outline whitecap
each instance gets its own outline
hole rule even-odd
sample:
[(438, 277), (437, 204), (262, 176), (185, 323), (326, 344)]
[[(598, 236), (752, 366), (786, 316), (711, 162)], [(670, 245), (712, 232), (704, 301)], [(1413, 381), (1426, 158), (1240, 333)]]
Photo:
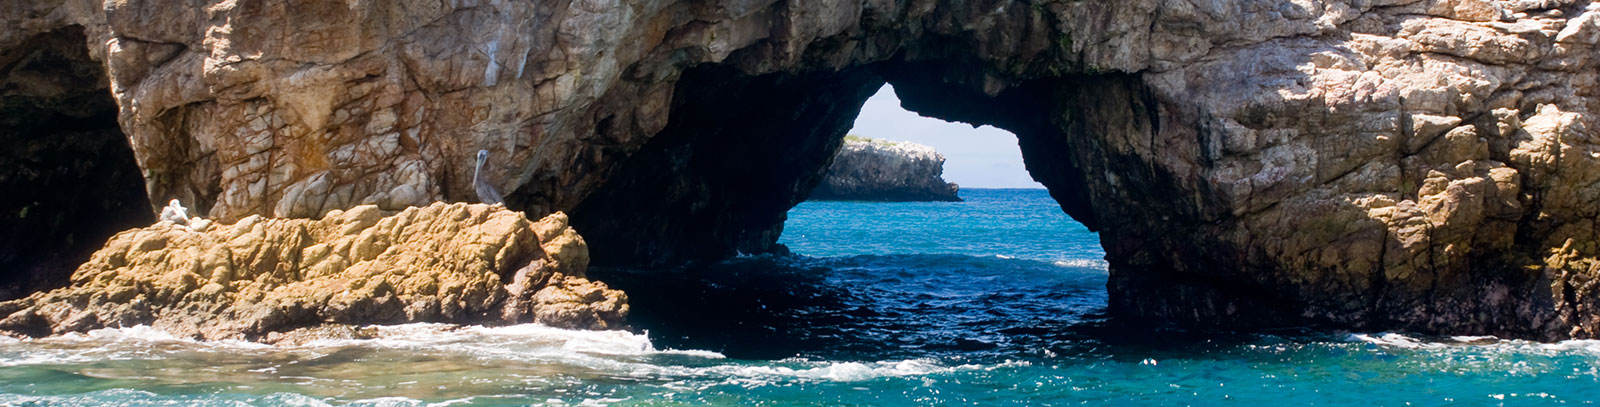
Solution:
[(1059, 267), (1082, 268), (1107, 269), (1109, 264), (1105, 261), (1100, 259), (1068, 259), (1066, 260), (1057, 260), (1051, 263)]
[(159, 360), (190, 352), (228, 354), (234, 355), (273, 352), (303, 352), (316, 355), (351, 347), (408, 350), (461, 355), (487, 360), (550, 361), (602, 368), (615, 363), (608, 358), (673, 355), (707, 359), (723, 359), (722, 353), (694, 350), (657, 349), (646, 335), (617, 330), (607, 331), (569, 330), (534, 324), (492, 327), (426, 323), (366, 327), (375, 331), (375, 337), (363, 339), (319, 339), (296, 345), (272, 345), (238, 340), (206, 341), (177, 336), (148, 326), (101, 329), (46, 338), (26, 339), (8, 339), (0, 343), (0, 366), (83, 363), (101, 360)]
[(82, 333), (72, 332), (51, 339), (62, 341), (88, 342), (93, 341), (128, 342), (196, 342), (192, 339), (178, 337), (168, 332), (145, 325), (138, 325), (133, 327), (115, 328), (104, 328), (92, 330)]
[(330, 407), (331, 404), (320, 399), (307, 395), (292, 393), (281, 392), (268, 395), (264, 399), (262, 405), (286, 406), (305, 407)]
[[(786, 380), (795, 380), (825, 382), (853, 382), (886, 378), (920, 376), (966, 371), (987, 370), (1016, 366), (1029, 366), (1027, 361), (1009, 361), (997, 364), (965, 364), (953, 366), (945, 366), (931, 359), (910, 359), (895, 361), (863, 362), (819, 362), (788, 360), (776, 365), (727, 365), (688, 369), (687, 373), (700, 376), (726, 376), (742, 381), (754, 380), (768, 382)], [(786, 363), (800, 365), (794, 367), (782, 366)]]
[(508, 351), (519, 352), (535, 349), (581, 353), (595, 355), (628, 356), (644, 356), (660, 354), (672, 354), (717, 359), (724, 358), (720, 353), (705, 351), (657, 350), (647, 335), (618, 330), (599, 331), (562, 329), (539, 324), (524, 324), (494, 327), (476, 326), (462, 326), (432, 323), (409, 324), (371, 327), (377, 331), (377, 337), (372, 339), (313, 341), (307, 346), (372, 346), (390, 348), (430, 348), (453, 349), (481, 355), (501, 354)]
[(381, 397), (369, 399), (351, 401), (345, 405), (349, 406), (370, 407), (417, 407), (441, 405), (446, 405), (442, 404), (425, 403), (420, 400), (404, 397)]
[(1446, 345), (1434, 342), (1425, 342), (1402, 334), (1387, 332), (1372, 334), (1351, 333), (1346, 335), (1343, 341), (1350, 342), (1364, 342), (1378, 345), (1410, 349), (1417, 349), (1441, 347)]
[(152, 360), (164, 358), (166, 353), (175, 349), (192, 349), (203, 350), (215, 347), (232, 347), (237, 345), (230, 342), (201, 343), (192, 339), (179, 337), (158, 329), (142, 325), (125, 328), (106, 328), (45, 338), (32, 338), (12, 341), (0, 342), (0, 366), (15, 366), (49, 364), (78, 363), (100, 360), (141, 359)]
[(1462, 335), (1445, 337), (1437, 340), (1427, 340), (1392, 332), (1371, 333), (1348, 333), (1341, 339), (1346, 342), (1361, 342), (1406, 349), (1440, 349), (1444, 348), (1463, 349), (1474, 349), (1482, 351), (1520, 353), (1570, 353), (1577, 352), (1600, 355), (1600, 340), (1586, 339), (1543, 342), (1515, 339), (1504, 339), (1493, 336), (1476, 336)]
[[(295, 345), (271, 345), (234, 341), (201, 341), (175, 336), (147, 327), (100, 330), (75, 336), (15, 341), (13, 345), (0, 345), (0, 364), (70, 364), (122, 360), (203, 359), (218, 357), (247, 375), (230, 375), (230, 380), (262, 378), (286, 385), (331, 386), (326, 380), (361, 381), (361, 377), (332, 378), (288, 366), (355, 348), (382, 351), (386, 354), (430, 355), (445, 359), (473, 359), (488, 367), (510, 362), (537, 364), (546, 372), (562, 372), (557, 376), (631, 378), (659, 383), (666, 388), (694, 391), (722, 385), (757, 386), (801, 382), (856, 382), (898, 378), (921, 377), (967, 371), (981, 371), (1028, 365), (1027, 361), (980, 364), (947, 364), (933, 358), (881, 361), (820, 361), (801, 359), (770, 361), (729, 361), (721, 353), (699, 350), (657, 349), (647, 335), (623, 331), (577, 331), (530, 324), (494, 327), (435, 324), (409, 324), (371, 327), (375, 337), (367, 339), (327, 339)], [(433, 403), (402, 397), (377, 397), (350, 401), (351, 406), (443, 406), (474, 402), (466, 398)], [(330, 400), (291, 393), (276, 393), (252, 399), (272, 405), (324, 406)], [(578, 405), (604, 405), (617, 400), (567, 399)], [(318, 363), (362, 363), (360, 359), (344, 361), (342, 357)], [(112, 372), (132, 375), (113, 366)], [(154, 380), (187, 380), (168, 377)], [(161, 398), (137, 395), (136, 399)], [(367, 396), (395, 396), (390, 394), (371, 394)]]
[(466, 398), (451, 399), (427, 404), (428, 407), (443, 407), (457, 405), (471, 405), (476, 397), (464, 397)]

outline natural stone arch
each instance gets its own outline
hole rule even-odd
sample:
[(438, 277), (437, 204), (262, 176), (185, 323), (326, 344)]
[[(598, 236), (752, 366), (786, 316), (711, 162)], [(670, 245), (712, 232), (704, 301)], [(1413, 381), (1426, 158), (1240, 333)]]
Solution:
[[(471, 200), (469, 157), (479, 149), (491, 150), (490, 174), (515, 207), (535, 213), (574, 209), (600, 216), (630, 208), (620, 187), (639, 174), (625, 163), (658, 153), (671, 162), (670, 137), (681, 131), (758, 129), (738, 122), (696, 127), (673, 117), (694, 113), (697, 74), (722, 72), (724, 85), (783, 91), (785, 81), (830, 78), (815, 103), (830, 120), (850, 109), (854, 75), (873, 75), (909, 89), (908, 106), (931, 115), (1006, 128), (1018, 134), (1030, 169), (1075, 218), (1100, 229), (1110, 258), (1112, 304), (1122, 315), (1204, 325), (1263, 326), (1314, 324), (1371, 329), (1394, 328), (1552, 338), (1600, 334), (1594, 294), (1600, 171), (1595, 141), (1597, 12), (1590, 4), (1573, 1), (1186, 1), (783, 1), (625, 2), (403, 1), (383, 7), (356, 1), (224, 2), (200, 5), (177, 0), (107, 3), (68, 0), (32, 2), (0, 17), (0, 50), (19, 46), (21, 38), (74, 23), (86, 27), (93, 56), (104, 59), (123, 128), (141, 162), (152, 201), (178, 197), (225, 221), (252, 214), (305, 217), (365, 202), (395, 208), (438, 200)], [(737, 201), (772, 213), (745, 222), (713, 220), (707, 232), (691, 226), (633, 225), (645, 235), (716, 247), (689, 257), (720, 257), (776, 237), (763, 223), (779, 217), (793, 174)], [(828, 151), (829, 119), (782, 131), (804, 141), (799, 158)], [(589, 234), (602, 246), (650, 249), (597, 223)], [(804, 162), (749, 162), (752, 177), (786, 165)]]

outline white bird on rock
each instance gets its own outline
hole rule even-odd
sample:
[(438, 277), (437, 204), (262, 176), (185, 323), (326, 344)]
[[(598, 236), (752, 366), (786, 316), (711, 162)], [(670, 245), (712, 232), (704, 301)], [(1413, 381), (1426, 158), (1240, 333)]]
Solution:
[(482, 171), (487, 159), (488, 154), (487, 150), (480, 150), (477, 155), (475, 170), (473, 176), (473, 182), (476, 193), (481, 203), (493, 205), (503, 205), (503, 197), (488, 182), (486, 178), (482, 175)]
[(208, 220), (198, 217), (190, 217), (186, 214), (188, 209), (182, 206), (178, 199), (172, 199), (167, 206), (163, 208), (160, 214), (159, 221), (170, 222), (193, 231), (202, 232), (209, 228), (212, 222)]
[(186, 208), (182, 206), (178, 199), (172, 199), (167, 206), (162, 209), (159, 219), (161, 221), (169, 221), (179, 225), (188, 226), (189, 220)]

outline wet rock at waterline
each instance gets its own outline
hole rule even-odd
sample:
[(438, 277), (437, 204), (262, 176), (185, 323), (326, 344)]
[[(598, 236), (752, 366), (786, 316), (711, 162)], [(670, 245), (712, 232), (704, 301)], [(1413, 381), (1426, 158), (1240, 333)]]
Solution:
[(834, 158), (823, 181), (811, 194), (809, 199), (825, 200), (910, 201), (959, 201), (957, 184), (945, 182), (942, 177), (944, 157), (930, 147), (914, 143), (849, 136)]
[(1004, 128), (1016, 134), (1029, 171), (1072, 216), (1099, 232), (1108, 256), (1110, 308), (1119, 315), (1165, 323), (1242, 328), (1308, 325), (1547, 338), (1600, 336), (1600, 223), (1600, 122), (1600, 5), (1570, 0), (1238, 1), (1201, 4), (1177, 0), (961, 2), (957, 1), (441, 2), (406, 0), (382, 4), (328, 0), (189, 3), (44, 0), (17, 3), (0, 16), (0, 51), (29, 46), (25, 38), (67, 27), (83, 26), (89, 58), (103, 63), (121, 128), (129, 138), (152, 202), (180, 199), (208, 218), (230, 223), (251, 215), (305, 217), (369, 202), (385, 209), (473, 198), (471, 156), (483, 148), (494, 158), (483, 174), (513, 208), (537, 214), (570, 211), (606, 260), (657, 265), (775, 250), (785, 211), (815, 187), (863, 100), (887, 80), (907, 108), (927, 116)]
[(38, 336), (146, 324), (172, 333), (212, 339), (235, 338), (274, 340), (286, 332), (343, 332), (341, 326), (414, 322), (503, 323), (536, 322), (558, 327), (585, 329), (618, 328), (628, 309), (626, 295), (583, 277), (589, 260), (586, 245), (560, 212), (535, 222), (500, 206), (438, 203), (387, 214), (371, 205), (330, 213), (320, 220), (248, 217), (236, 223), (215, 225), (202, 232), (167, 222), (119, 233), (73, 274), (70, 286), (0, 304), (0, 331), (16, 335)]

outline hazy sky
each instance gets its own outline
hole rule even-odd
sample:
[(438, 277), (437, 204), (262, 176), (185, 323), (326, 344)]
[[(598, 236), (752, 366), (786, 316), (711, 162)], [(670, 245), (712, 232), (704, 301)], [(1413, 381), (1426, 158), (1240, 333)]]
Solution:
[(1024, 167), (1016, 138), (1012, 133), (990, 126), (975, 128), (968, 124), (948, 122), (919, 115), (901, 108), (900, 103), (891, 86), (886, 85), (866, 102), (850, 133), (861, 136), (884, 139), (908, 141), (931, 146), (946, 157), (944, 168), (944, 179), (966, 188), (1044, 188), (1029, 176)]

